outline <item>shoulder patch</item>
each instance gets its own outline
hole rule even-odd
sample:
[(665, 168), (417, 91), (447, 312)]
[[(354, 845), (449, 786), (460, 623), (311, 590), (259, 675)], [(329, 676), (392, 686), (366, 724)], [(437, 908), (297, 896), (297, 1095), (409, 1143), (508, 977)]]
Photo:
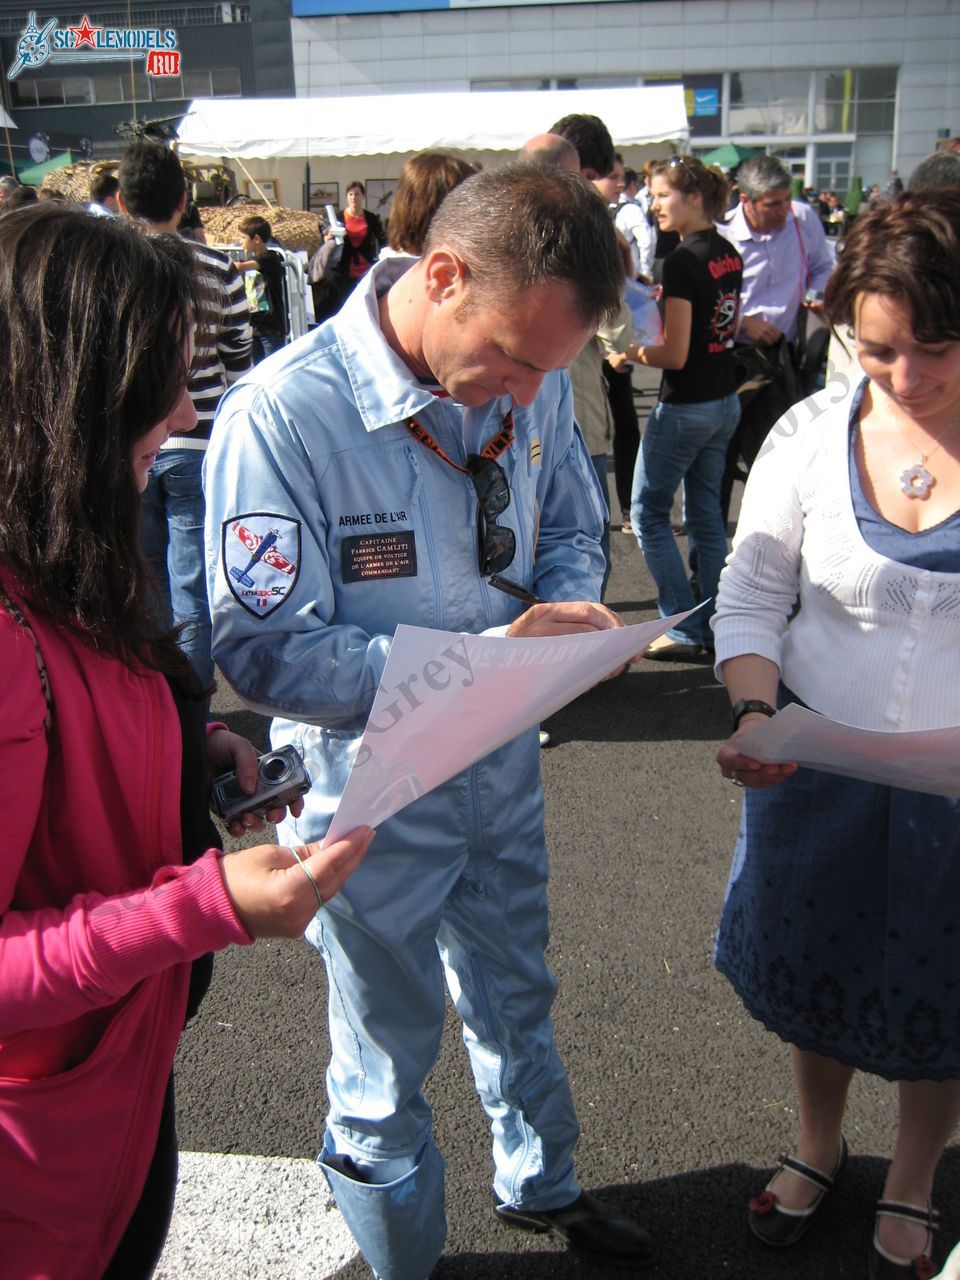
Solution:
[(234, 516), (222, 524), (222, 562), (224, 578), (232, 594), (242, 606), (257, 618), (265, 618), (278, 608), (292, 591), (299, 575), (301, 544), (301, 522), (297, 519), (273, 513), (252, 512)]

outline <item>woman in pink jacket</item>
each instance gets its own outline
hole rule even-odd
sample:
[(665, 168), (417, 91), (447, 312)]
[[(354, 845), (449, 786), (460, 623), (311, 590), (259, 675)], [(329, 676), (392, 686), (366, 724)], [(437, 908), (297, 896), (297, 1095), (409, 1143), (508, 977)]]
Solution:
[(0, 869), (0, 1265), (4, 1280), (135, 1280), (151, 1275), (168, 1225), (177, 1166), (170, 1076), (183, 1021), (203, 993), (205, 954), (264, 936), (296, 936), (357, 865), (373, 834), (365, 828), (326, 849), (261, 846), (223, 857), (207, 809), (208, 777), (234, 768), (245, 790), (252, 790), (257, 771), (254, 747), (219, 725), (203, 726), (203, 694), (172, 633), (159, 632), (149, 609), (147, 570), (137, 549), (138, 501), (157, 450), (171, 431), (189, 430), (196, 418), (185, 389), (194, 325), (204, 315), (189, 251), (171, 237), (145, 238), (118, 222), (47, 204), (0, 218), (0, 348), (9, 352), (0, 369), (0, 806), (4, 819)]

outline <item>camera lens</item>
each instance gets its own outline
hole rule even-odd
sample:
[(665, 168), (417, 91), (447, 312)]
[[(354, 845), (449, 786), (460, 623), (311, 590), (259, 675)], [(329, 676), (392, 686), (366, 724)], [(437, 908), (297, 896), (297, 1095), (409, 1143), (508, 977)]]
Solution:
[(265, 782), (274, 785), (283, 781), (290, 771), (290, 766), (286, 759), (278, 753), (262, 758), (260, 765), (260, 773)]

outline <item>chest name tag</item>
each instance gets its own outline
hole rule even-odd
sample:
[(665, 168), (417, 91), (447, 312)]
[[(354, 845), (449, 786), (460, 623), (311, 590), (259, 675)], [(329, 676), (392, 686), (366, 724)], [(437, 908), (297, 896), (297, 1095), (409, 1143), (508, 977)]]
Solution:
[(351, 536), (341, 542), (341, 578), (344, 583), (362, 582), (378, 579), (417, 576), (417, 559), (414, 531)]

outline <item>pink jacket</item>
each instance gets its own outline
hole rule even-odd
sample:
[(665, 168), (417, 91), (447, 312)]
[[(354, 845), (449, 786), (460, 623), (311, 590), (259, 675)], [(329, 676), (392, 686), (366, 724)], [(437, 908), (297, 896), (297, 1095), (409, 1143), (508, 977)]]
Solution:
[[(36, 632), (48, 671), (54, 707), (50, 731), (31, 637), (0, 604), (0, 891), (0, 1267), (4, 1280), (93, 1280), (107, 1265), (140, 1196), (154, 1150), (165, 1089), (183, 1022), (191, 961), (205, 952), (251, 941), (233, 909), (213, 850), (189, 868), (182, 867), (179, 815), (181, 747), (179, 721), (165, 680), (155, 672), (136, 673), (82, 645), (73, 633), (22, 608)], [(0, 578), (12, 598), (17, 599), (13, 584)]]

